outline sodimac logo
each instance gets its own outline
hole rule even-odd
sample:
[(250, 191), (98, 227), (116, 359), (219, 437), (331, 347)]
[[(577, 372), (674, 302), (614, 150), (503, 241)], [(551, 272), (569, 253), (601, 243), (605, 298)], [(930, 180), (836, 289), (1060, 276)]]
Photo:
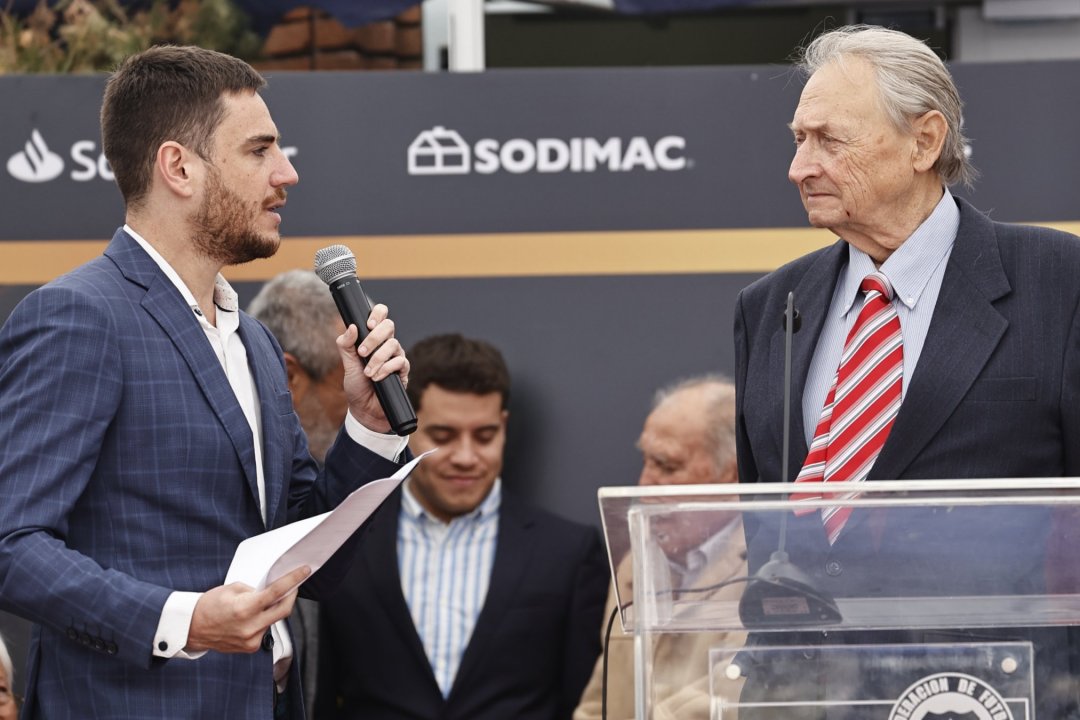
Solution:
[(457, 131), (436, 125), (433, 129), (423, 131), (408, 145), (407, 162), (409, 175), (442, 175), (493, 174), (501, 171), (516, 174), (535, 172), (541, 173), (584, 172), (679, 171), (688, 167), (685, 137), (668, 134), (654, 140), (644, 136), (599, 138), (589, 137), (555, 138), (550, 137), (533, 139), (513, 138), (503, 141), (483, 137), (471, 145)]

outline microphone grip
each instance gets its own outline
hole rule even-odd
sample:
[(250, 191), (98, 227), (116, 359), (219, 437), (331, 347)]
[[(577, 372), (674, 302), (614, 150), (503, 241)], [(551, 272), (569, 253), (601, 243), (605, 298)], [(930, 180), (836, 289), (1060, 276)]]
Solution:
[[(417, 429), (417, 418), (398, 374), (394, 374), (373, 383), (376, 395), (394, 433), (400, 436), (408, 435)], [(331, 293), (346, 326), (354, 325), (358, 328), (357, 348), (369, 334), (366, 324), (372, 308), (367, 296), (360, 285), (358, 278), (354, 275), (330, 283)]]

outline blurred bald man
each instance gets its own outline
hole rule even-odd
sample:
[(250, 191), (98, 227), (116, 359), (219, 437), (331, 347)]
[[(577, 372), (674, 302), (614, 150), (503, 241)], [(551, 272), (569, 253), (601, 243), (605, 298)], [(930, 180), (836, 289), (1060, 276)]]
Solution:
[[(645, 486), (736, 483), (738, 479), (735, 446), (735, 389), (732, 383), (717, 374), (687, 379), (658, 390), (637, 445), (644, 459), (638, 485)], [(745, 642), (745, 632), (717, 633), (669, 634), (658, 638), (652, 652), (654, 667), (651, 717), (655, 719), (708, 720), (710, 716), (709, 649), (716, 646), (739, 647)], [(683, 588), (712, 586), (747, 575), (742, 525), (737, 514), (714, 515), (711, 523), (680, 524), (677, 519), (657, 535), (672, 570), (673, 584)], [(634, 638), (616, 627), (612, 634), (608, 651), (608, 719), (613, 720), (634, 720)], [(602, 707), (603, 657), (599, 659), (572, 720), (600, 720)], [(735, 583), (703, 596), (701, 600), (738, 601), (743, 583)], [(630, 578), (630, 557), (622, 561), (618, 578)], [(604, 621), (615, 608), (615, 594), (609, 591)], [(738, 686), (720, 691), (729, 697), (737, 696)], [(633, 592), (628, 582), (620, 594), (628, 598)], [(657, 518), (654, 530), (664, 519)]]

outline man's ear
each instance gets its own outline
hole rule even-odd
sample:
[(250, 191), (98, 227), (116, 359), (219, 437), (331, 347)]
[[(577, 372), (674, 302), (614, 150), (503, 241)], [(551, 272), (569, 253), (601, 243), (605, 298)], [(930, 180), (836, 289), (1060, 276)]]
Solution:
[(293, 397), (294, 401), (300, 400), (312, 385), (312, 378), (292, 353), (284, 352), (284, 359), (289, 389)]
[(912, 123), (912, 128), (915, 141), (915, 152), (913, 158), (914, 169), (919, 172), (925, 172), (931, 170), (939, 159), (948, 131), (948, 124), (943, 114), (936, 110), (931, 110), (916, 118)]
[(186, 198), (194, 195), (198, 179), (201, 174), (201, 168), (196, 168), (197, 156), (181, 144), (174, 141), (166, 141), (158, 149), (155, 159), (155, 173), (166, 188), (175, 195)]

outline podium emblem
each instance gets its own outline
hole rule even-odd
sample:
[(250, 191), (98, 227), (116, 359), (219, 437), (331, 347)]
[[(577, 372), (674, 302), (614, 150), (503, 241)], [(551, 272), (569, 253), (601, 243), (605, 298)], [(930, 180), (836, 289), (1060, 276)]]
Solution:
[(1005, 700), (997, 690), (985, 682), (973, 676), (960, 673), (938, 673), (920, 679), (907, 688), (895, 703), (889, 716), (889, 720), (1015, 720)]

